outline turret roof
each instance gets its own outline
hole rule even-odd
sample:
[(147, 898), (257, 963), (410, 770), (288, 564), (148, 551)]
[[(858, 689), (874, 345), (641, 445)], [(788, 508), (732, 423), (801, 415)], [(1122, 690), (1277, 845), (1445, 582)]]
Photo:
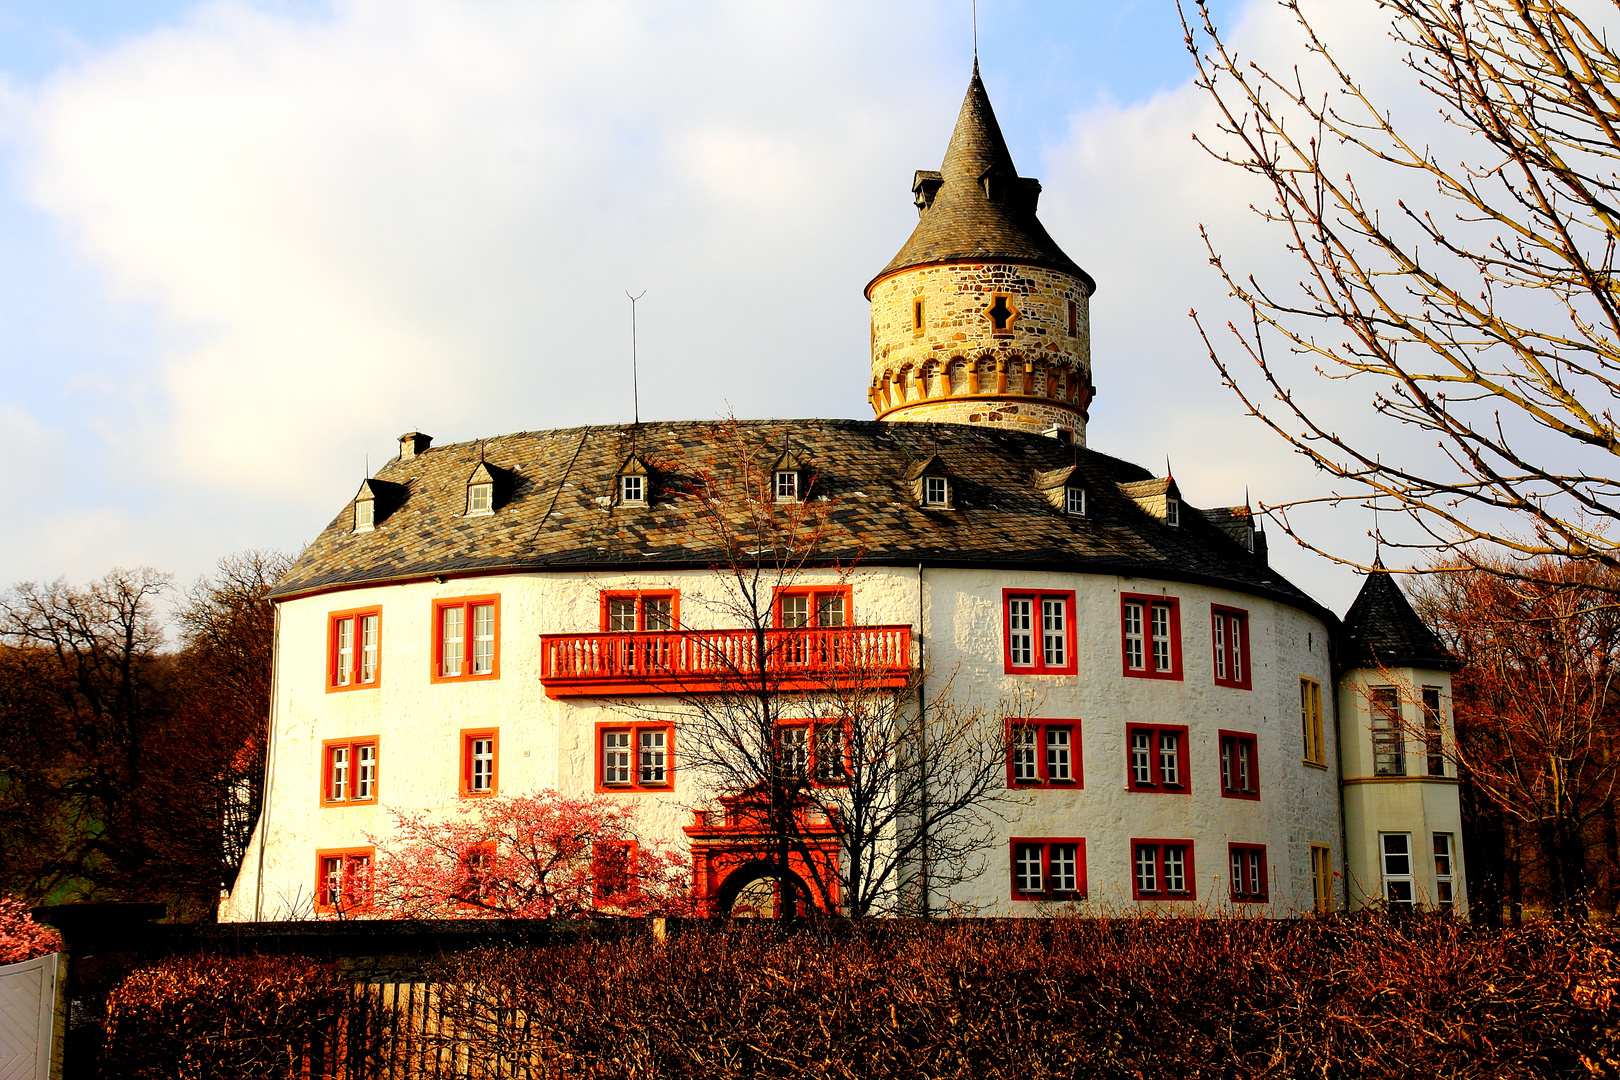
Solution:
[(918, 172), (915, 187), (922, 218), (902, 249), (868, 286), (897, 271), (916, 266), (967, 260), (1006, 260), (1058, 270), (1080, 277), (1093, 292), (1096, 282), (1057, 246), (1035, 215), (1040, 188), (1038, 180), (1019, 177), (994, 114), (975, 60), (973, 75), (939, 173)]
[(1432, 630), (1423, 622), (1380, 561), (1376, 563), (1344, 619), (1338, 643), (1338, 660), (1341, 668), (1410, 666), (1446, 670), (1455, 666), (1455, 660)]

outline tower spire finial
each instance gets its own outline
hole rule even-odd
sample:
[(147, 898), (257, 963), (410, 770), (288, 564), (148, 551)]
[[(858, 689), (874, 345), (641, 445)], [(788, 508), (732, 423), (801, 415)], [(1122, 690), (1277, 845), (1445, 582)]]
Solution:
[(973, 53), (974, 61), (974, 76), (978, 77), (978, 58), (977, 33), (976, 0), (972, 0)]

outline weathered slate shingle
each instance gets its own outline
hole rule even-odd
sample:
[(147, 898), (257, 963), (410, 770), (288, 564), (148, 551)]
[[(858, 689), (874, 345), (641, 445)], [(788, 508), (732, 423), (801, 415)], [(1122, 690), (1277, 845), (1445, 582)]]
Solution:
[(1341, 668), (1368, 666), (1411, 666), (1448, 670), (1456, 665), (1455, 659), (1413, 609), (1404, 594), (1380, 563), (1373, 569), (1345, 617), (1338, 641), (1337, 658)]
[[(973, 426), (819, 419), (739, 422), (735, 431), (764, 470), (789, 446), (810, 472), (809, 498), (822, 500), (828, 524), (819, 550), (823, 559), (881, 565), (979, 566), (1121, 573), (1228, 585), (1334, 617), (1198, 514), (1184, 514), (1182, 527), (1171, 528), (1141, 510), (1117, 485), (1152, 478), (1136, 465), (1038, 435)], [(281, 598), (334, 587), (490, 570), (708, 568), (721, 556), (695, 522), (689, 490), (706, 475), (724, 475), (737, 457), (723, 422), (682, 421), (521, 433), (432, 449), (380, 469), (378, 479), (402, 485), (405, 495), (370, 532), (354, 533), (352, 504), (346, 505), (300, 557), (275, 592)], [(954, 508), (946, 512), (919, 508), (907, 473), (934, 453), (950, 464)], [(479, 464), (480, 447), (489, 464), (504, 471), (510, 485), (494, 515), (466, 517), (466, 485)], [(650, 506), (633, 508), (611, 505), (615, 477), (633, 449), (652, 475)], [(1070, 467), (1089, 494), (1085, 518), (1067, 516), (1041, 491), (1041, 475)]]

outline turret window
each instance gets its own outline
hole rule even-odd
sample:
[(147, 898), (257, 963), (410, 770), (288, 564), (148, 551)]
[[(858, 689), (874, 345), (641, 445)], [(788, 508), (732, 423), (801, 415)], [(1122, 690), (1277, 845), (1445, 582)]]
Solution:
[(1376, 776), (1405, 776), (1406, 772), (1403, 724), (1399, 691), (1394, 687), (1372, 687), (1370, 694), (1371, 718), (1371, 732), (1373, 748), (1374, 772)]
[(1067, 305), (1068, 323), (1068, 332), (1070, 336), (1077, 336), (1078, 328), (1078, 305), (1074, 300), (1070, 300)]
[(1010, 306), (1008, 294), (994, 294), (991, 306), (985, 311), (992, 324), (993, 332), (1010, 332), (1011, 323), (1016, 316), (1016, 311)]

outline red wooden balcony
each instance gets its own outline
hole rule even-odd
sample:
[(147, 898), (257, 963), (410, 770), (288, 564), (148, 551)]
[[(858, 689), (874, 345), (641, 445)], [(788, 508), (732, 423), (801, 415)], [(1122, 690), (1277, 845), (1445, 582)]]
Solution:
[(905, 625), (828, 628), (772, 629), (764, 632), (764, 657), (759, 656), (760, 641), (753, 630), (680, 630), (638, 633), (542, 634), (542, 683), (549, 697), (706, 693), (755, 687), (763, 680), (774, 690), (797, 691), (853, 687), (896, 688), (907, 684), (911, 665), (911, 626)]

